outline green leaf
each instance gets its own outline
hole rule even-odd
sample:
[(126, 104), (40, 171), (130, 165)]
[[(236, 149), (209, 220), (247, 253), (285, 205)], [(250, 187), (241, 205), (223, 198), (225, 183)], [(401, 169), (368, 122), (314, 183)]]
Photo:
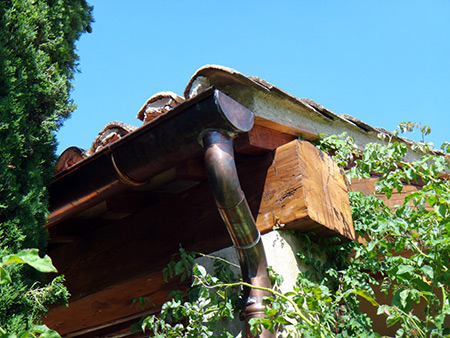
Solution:
[(397, 323), (400, 319), (400, 317), (395, 315), (391, 315), (387, 317), (386, 321), (387, 327), (390, 327)]
[(394, 295), (392, 299), (392, 305), (397, 307), (401, 309), (405, 312), (409, 312), (411, 310), (412, 306), (412, 300), (410, 296), (409, 298), (410, 290), (397, 290)]
[(178, 261), (175, 265), (175, 274), (178, 275), (183, 273), (184, 271), (183, 261), (179, 260), (181, 261)]
[(368, 301), (374, 306), (379, 306), (378, 302), (365, 290), (360, 289), (358, 290), (353, 290), (349, 292), (358, 295), (362, 297)]
[(395, 246), (395, 252), (399, 252), (403, 250), (405, 246), (406, 240), (405, 238), (401, 238), (401, 240), (396, 243)]
[(8, 284), (12, 282), (9, 274), (5, 269), (0, 267), (0, 285)]
[(292, 324), (292, 323), (288, 321), (282, 316), (279, 316), (275, 318), (275, 322), (278, 323), (282, 324), (283, 325), (287, 325)]
[(377, 315), (385, 314), (390, 315), (389, 306), (384, 304), (382, 305), (380, 305), (377, 310)]
[(410, 291), (411, 290), (404, 290), (399, 293), (400, 297), (400, 302), (403, 308), (405, 308), (407, 304), (408, 299)]
[(205, 268), (204, 267), (200, 265), (196, 265), (194, 268), (194, 273), (199, 276), (204, 277), (205, 277), (207, 273)]
[(34, 325), (30, 330), (31, 333), (38, 333), (41, 335), (38, 337), (43, 338), (60, 338), (60, 335), (55, 331), (50, 329), (45, 325)]
[(444, 324), (445, 318), (446, 318), (445, 314), (441, 314), (443, 313), (440, 314), (435, 317), (435, 323), (436, 327), (439, 327), (437, 328), (442, 329)]
[(273, 309), (266, 306), (264, 310), (265, 314), (270, 317), (271, 317), (275, 316), (278, 312), (278, 310), (277, 309)]
[(412, 281), (413, 284), (416, 289), (420, 290), (422, 294), (426, 294), (431, 295), (431, 293), (433, 289), (433, 287), (425, 282), (422, 278), (417, 278), (422, 276), (418, 275), (417, 274), (416, 278), (413, 278)]
[(432, 267), (428, 265), (424, 265), (421, 269), (426, 276), (431, 279), (435, 278), (434, 277), (434, 271)]
[(24, 249), (18, 253), (5, 256), (2, 260), (2, 265), (13, 264), (27, 264), (31, 266), (37, 270), (41, 272), (57, 272), (56, 268), (53, 265), (50, 257), (46, 254), (42, 259), (38, 253), (38, 249)]
[(404, 273), (409, 273), (414, 271), (414, 267), (410, 265), (401, 265), (398, 267), (397, 274), (399, 275), (406, 274)]
[(407, 195), (404, 200), (405, 204), (409, 202), (412, 199), (419, 198), (423, 195), (422, 194), (421, 192), (414, 192), (412, 193)]
[(447, 205), (443, 203), (444, 204), (440, 204), (438, 209), (437, 210), (438, 214), (443, 218), (445, 218), (447, 213)]
[(428, 203), (432, 208), (435, 204), (436, 202), (436, 198), (437, 199), (435, 195), (432, 195), (428, 196), (427, 201)]

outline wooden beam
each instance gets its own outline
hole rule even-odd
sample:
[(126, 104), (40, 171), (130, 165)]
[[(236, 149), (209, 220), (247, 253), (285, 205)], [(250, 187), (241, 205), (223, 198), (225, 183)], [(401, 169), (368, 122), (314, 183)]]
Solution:
[(348, 239), (355, 239), (355, 235), (343, 172), (331, 158), (308, 142), (304, 141), (293, 141), (276, 149), (273, 161), (268, 170), (257, 221), (258, 227), (264, 232), (270, 231), (271, 227), (278, 223), (285, 224), (286, 229), (291, 229), (303, 232), (313, 232), (320, 236), (338, 235)]
[(297, 138), (297, 137), (290, 134), (278, 131), (259, 125), (255, 125), (250, 132), (242, 134), (238, 136), (234, 142), (235, 147), (236, 151), (241, 153), (254, 155), (261, 154), (270, 150), (274, 150), (280, 146), (284, 144), (288, 143)]
[(93, 327), (78, 331), (75, 331), (64, 335), (64, 338), (72, 338), (76, 337), (89, 338), (105, 337), (126, 338), (144, 338), (148, 337), (148, 332), (146, 333), (142, 332), (137, 329), (138, 324), (137, 323), (143, 317), (158, 313), (160, 310), (160, 308), (155, 308), (150, 311), (147, 311), (124, 317), (114, 321), (102, 324), (96, 327)]
[(189, 180), (198, 182), (202, 181), (206, 179), (206, 172), (204, 166), (204, 158), (202, 153), (202, 155), (192, 159), (187, 160), (176, 168), (176, 178), (180, 180)]
[[(89, 296), (70, 302), (68, 307), (62, 306), (52, 309), (47, 318), (44, 319), (44, 323), (51, 328), (57, 330), (61, 335), (80, 336), (75, 332), (80, 332), (85, 333), (116, 324), (123, 318), (134, 317), (146, 310), (150, 313), (152, 309), (159, 308), (166, 300), (171, 290), (178, 289), (185, 289), (186, 287), (175, 282), (167, 283), (164, 282), (160, 270), (126, 282), (120, 283), (104, 289)], [(147, 297), (151, 299), (155, 307), (149, 306), (142, 308), (139, 304), (132, 304), (133, 299), (139, 297)], [(135, 323), (140, 319), (136, 318)]]
[(405, 184), (401, 192), (393, 191), (392, 195), (389, 199), (383, 194), (375, 194), (375, 186), (378, 179), (376, 176), (371, 178), (365, 179), (356, 180), (358, 179), (353, 179), (349, 187), (349, 191), (360, 191), (367, 195), (374, 195), (379, 198), (383, 200), (385, 204), (389, 207), (401, 206), (403, 203), (406, 196), (421, 189), (420, 185), (411, 185)]

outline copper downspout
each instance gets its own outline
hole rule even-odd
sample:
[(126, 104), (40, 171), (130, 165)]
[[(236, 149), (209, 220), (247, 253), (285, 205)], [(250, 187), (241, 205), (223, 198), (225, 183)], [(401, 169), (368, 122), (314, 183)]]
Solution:
[[(237, 250), (244, 281), (258, 287), (271, 288), (271, 283), (267, 271), (267, 263), (265, 253), (260, 234), (239, 182), (234, 157), (232, 137), (224, 131), (211, 131), (202, 136), (205, 149), (205, 163), (209, 181), (212, 188), (218, 209)], [(248, 321), (252, 318), (257, 318), (264, 315), (263, 297), (270, 296), (267, 292), (253, 288), (245, 289), (246, 301), (244, 315), (247, 325), (247, 337), (253, 337), (249, 331)], [(269, 338), (275, 335), (264, 329), (260, 337)]]
[[(208, 175), (220, 213), (226, 225), (238, 253), (244, 280), (252, 285), (270, 288), (271, 286), (266, 270), (267, 264), (259, 232), (239, 183), (234, 160), (232, 137), (239, 133), (251, 131), (254, 120), (253, 113), (220, 91), (210, 88), (196, 97), (174, 108), (171, 112), (136, 130), (110, 146), (55, 177), (49, 188), (51, 212), (47, 225), (49, 227), (75, 216), (120, 192), (146, 184), (155, 176), (200, 153), (203, 144)], [(260, 290), (246, 289), (247, 302), (244, 314), (246, 320), (264, 315), (264, 307), (262, 299), (266, 294)], [(260, 337), (274, 337), (270, 332), (266, 331)]]

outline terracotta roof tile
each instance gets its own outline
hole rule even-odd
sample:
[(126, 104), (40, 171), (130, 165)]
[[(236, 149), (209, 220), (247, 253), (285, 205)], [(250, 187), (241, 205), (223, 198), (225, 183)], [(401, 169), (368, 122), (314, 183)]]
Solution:
[(186, 100), (173, 92), (165, 91), (164, 92), (160, 92), (150, 97), (145, 103), (139, 111), (137, 115), (137, 119), (141, 120), (145, 124), (149, 122), (162, 114), (166, 113), (172, 109)]
[[(313, 138), (324, 132), (340, 133), (344, 131), (356, 132), (365, 140), (362, 145), (369, 140), (376, 140), (376, 136), (380, 134), (392, 137), (392, 133), (381, 128), (373, 127), (354, 117), (343, 114), (339, 115), (312, 100), (304, 98), (297, 98), (264, 80), (255, 76), (246, 76), (235, 70), (227, 67), (216, 65), (207, 65), (197, 70), (188, 83), (184, 91), (184, 98), (172, 92), (167, 91), (154, 94), (147, 100), (137, 114), (137, 118), (142, 121), (144, 125), (150, 123), (163, 114), (169, 114), (172, 109), (185, 101), (194, 97), (212, 86), (220, 90), (251, 110), (255, 108), (255, 116), (263, 126), (268, 124), (275, 129), (279, 128), (292, 135), (305, 135)], [(57, 164), (57, 173), (67, 169), (76, 163), (97, 152), (126, 135), (137, 128), (121, 122), (110, 122), (100, 132), (94, 141), (89, 152), (75, 147), (68, 148), (60, 157)], [(292, 115), (286, 116), (273, 113), (266, 113), (267, 107), (261, 105), (261, 101), (270, 102), (269, 108), (278, 111), (283, 111)], [(267, 114), (276, 119), (271, 122), (267, 122)], [(411, 144), (411, 140), (400, 138), (405, 142)], [(283, 126), (277, 127), (280, 122)]]
[(88, 152), (85, 150), (74, 146), (66, 149), (60, 156), (57, 163), (55, 172), (56, 174), (61, 172), (67, 169), (77, 163), (88, 157)]
[(135, 130), (137, 128), (135, 127), (119, 121), (112, 121), (105, 126), (98, 134), (91, 146), (89, 153), (90, 155), (100, 150), (106, 146), (118, 140), (127, 134)]

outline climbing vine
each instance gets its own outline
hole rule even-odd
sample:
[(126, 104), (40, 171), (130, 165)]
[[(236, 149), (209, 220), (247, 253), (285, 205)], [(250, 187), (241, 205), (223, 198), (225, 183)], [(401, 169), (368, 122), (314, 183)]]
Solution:
[[(396, 337), (437, 337), (450, 336), (450, 270), (450, 195), (448, 142), (443, 145), (442, 152), (434, 151), (429, 144), (423, 142), (408, 146), (397, 137), (398, 133), (419, 128), (425, 136), (430, 128), (411, 123), (402, 123), (397, 131), (377, 143), (368, 144), (364, 150), (358, 149), (352, 137), (345, 135), (324, 137), (317, 143), (318, 147), (332, 155), (337, 163), (347, 169), (346, 174), (350, 180), (377, 177), (376, 196), (350, 191), (349, 196), (355, 229), (359, 237), (358, 241), (342, 242), (336, 238), (323, 239), (313, 242), (309, 234), (297, 234), (304, 248), (297, 256), (308, 269), (298, 275), (296, 284), (291, 292), (281, 293), (278, 288), (283, 278), (270, 268), (273, 287), (268, 298), (264, 318), (250, 320), (251, 330), (256, 335), (264, 328), (272, 332), (280, 332), (289, 337), (381, 337), (380, 328), (373, 325), (373, 319), (361, 310), (361, 303), (370, 304), (394, 332)], [(215, 260), (216, 274), (208, 274), (203, 266), (194, 264), (195, 255), (181, 250), (181, 260), (172, 262), (165, 272), (167, 277), (181, 276), (192, 280), (192, 285), (187, 293), (175, 292), (163, 306), (160, 314), (145, 318), (140, 326), (156, 337), (236, 337), (233, 333), (223, 329), (223, 322), (234, 318), (237, 309), (242, 305), (238, 289), (250, 286), (232, 274), (228, 263), (222, 259)], [(418, 188), (404, 194), (404, 201), (395, 207), (389, 207), (384, 203), (395, 194), (404, 192), (407, 185), (413, 185)], [(421, 155), (419, 160), (411, 161), (406, 158), (412, 152)]]

